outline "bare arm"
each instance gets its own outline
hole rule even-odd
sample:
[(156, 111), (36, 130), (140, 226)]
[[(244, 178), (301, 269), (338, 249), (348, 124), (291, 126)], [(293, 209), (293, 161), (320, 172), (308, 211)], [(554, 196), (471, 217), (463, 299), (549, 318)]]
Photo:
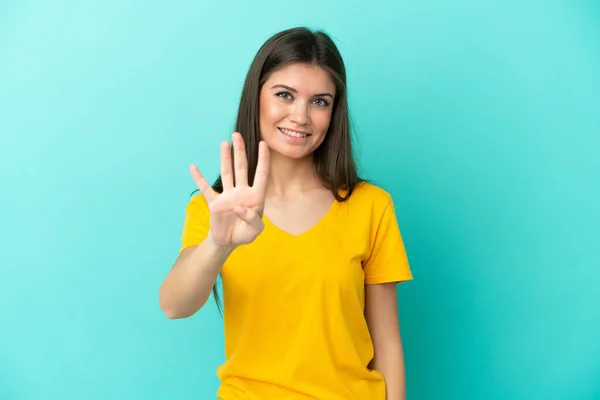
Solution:
[(370, 366), (382, 374), (386, 382), (386, 400), (406, 400), (406, 387), (404, 357), (400, 334), (397, 304), (396, 284), (392, 283), (366, 285), (366, 317), (374, 347), (374, 358)]
[(173, 319), (189, 317), (196, 313), (207, 301), (218, 276), (224, 263), (233, 250), (233, 246), (216, 246), (208, 236), (200, 245), (183, 249), (161, 286), (159, 292), (160, 307), (166, 316)]
[(253, 186), (249, 186), (247, 174), (248, 169), (244, 142), (240, 133), (235, 132), (232, 137), (235, 156), (235, 171), (232, 165), (231, 149), (227, 141), (221, 143), (221, 173), (223, 192), (218, 196), (194, 164), (190, 166), (190, 172), (200, 191), (208, 203), (210, 211), (210, 229), (205, 239), (197, 246), (185, 248), (180, 254), (161, 285), (159, 292), (160, 307), (168, 318), (185, 318), (193, 315), (205, 304), (209, 296), (224, 263), (237, 246), (250, 243), (262, 232), (264, 225), (262, 218), (266, 186), (269, 172), (269, 147), (263, 142), (259, 142), (259, 157)]

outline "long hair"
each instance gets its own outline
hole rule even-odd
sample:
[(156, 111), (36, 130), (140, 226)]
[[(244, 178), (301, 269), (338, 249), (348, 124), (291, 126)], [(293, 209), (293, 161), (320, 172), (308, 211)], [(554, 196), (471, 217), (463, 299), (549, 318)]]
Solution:
[[(337, 201), (342, 202), (349, 198), (357, 184), (363, 181), (358, 174), (352, 147), (350, 123), (348, 107), (345, 66), (341, 54), (331, 38), (322, 31), (312, 31), (302, 26), (282, 31), (269, 38), (258, 51), (249, 69), (244, 83), (235, 126), (235, 131), (241, 134), (245, 142), (248, 165), (248, 183), (252, 186), (258, 161), (258, 149), (261, 138), (260, 125), (259, 97), (262, 86), (272, 73), (279, 69), (295, 63), (309, 64), (323, 68), (329, 73), (336, 86), (336, 91), (329, 128), (321, 145), (314, 151), (313, 156), (317, 174), (323, 186), (331, 191)], [(213, 189), (220, 194), (224, 190), (220, 175), (213, 184)], [(221, 312), (221, 305), (216, 284), (212, 293)]]

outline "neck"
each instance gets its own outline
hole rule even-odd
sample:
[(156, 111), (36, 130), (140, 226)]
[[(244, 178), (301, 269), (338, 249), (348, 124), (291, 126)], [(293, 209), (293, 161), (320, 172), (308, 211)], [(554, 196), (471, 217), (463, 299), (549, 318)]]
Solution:
[(279, 198), (293, 198), (299, 196), (305, 191), (321, 187), (321, 184), (317, 175), (312, 157), (310, 156), (300, 160), (291, 159), (271, 153), (271, 157), (269, 178), (267, 189), (267, 196), (275, 196)]

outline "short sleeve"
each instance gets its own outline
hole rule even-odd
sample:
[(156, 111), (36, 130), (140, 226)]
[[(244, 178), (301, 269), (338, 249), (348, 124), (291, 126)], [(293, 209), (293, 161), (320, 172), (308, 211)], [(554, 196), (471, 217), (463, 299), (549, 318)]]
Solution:
[(378, 223), (373, 225), (371, 252), (363, 264), (365, 276), (365, 282), (368, 284), (375, 284), (391, 282), (400, 282), (413, 279), (401, 233), (398, 224), (392, 200), (390, 198), (382, 213)]
[(210, 226), (210, 214), (206, 200), (203, 195), (193, 196), (186, 207), (183, 229), (181, 240), (182, 244), (180, 251), (191, 246), (197, 246), (205, 239), (208, 234)]

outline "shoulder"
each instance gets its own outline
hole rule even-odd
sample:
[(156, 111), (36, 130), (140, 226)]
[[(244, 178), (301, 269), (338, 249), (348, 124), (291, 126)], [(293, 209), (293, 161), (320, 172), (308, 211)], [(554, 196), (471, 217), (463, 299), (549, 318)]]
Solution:
[(363, 207), (369, 205), (376, 208), (387, 207), (392, 201), (392, 197), (389, 192), (379, 186), (369, 182), (363, 181), (358, 184), (353, 191), (350, 197), (347, 201)]
[(200, 214), (208, 212), (208, 204), (204, 196), (199, 192), (195, 192), (191, 197), (188, 202), (186, 208), (188, 213), (196, 214)]
[(341, 203), (341, 208), (345, 210), (343, 215), (354, 221), (359, 221), (363, 220), (369, 224), (375, 223), (381, 220), (383, 216), (391, 211), (393, 214), (393, 204), (391, 194), (381, 187), (369, 182), (363, 181), (356, 186), (348, 199)]

